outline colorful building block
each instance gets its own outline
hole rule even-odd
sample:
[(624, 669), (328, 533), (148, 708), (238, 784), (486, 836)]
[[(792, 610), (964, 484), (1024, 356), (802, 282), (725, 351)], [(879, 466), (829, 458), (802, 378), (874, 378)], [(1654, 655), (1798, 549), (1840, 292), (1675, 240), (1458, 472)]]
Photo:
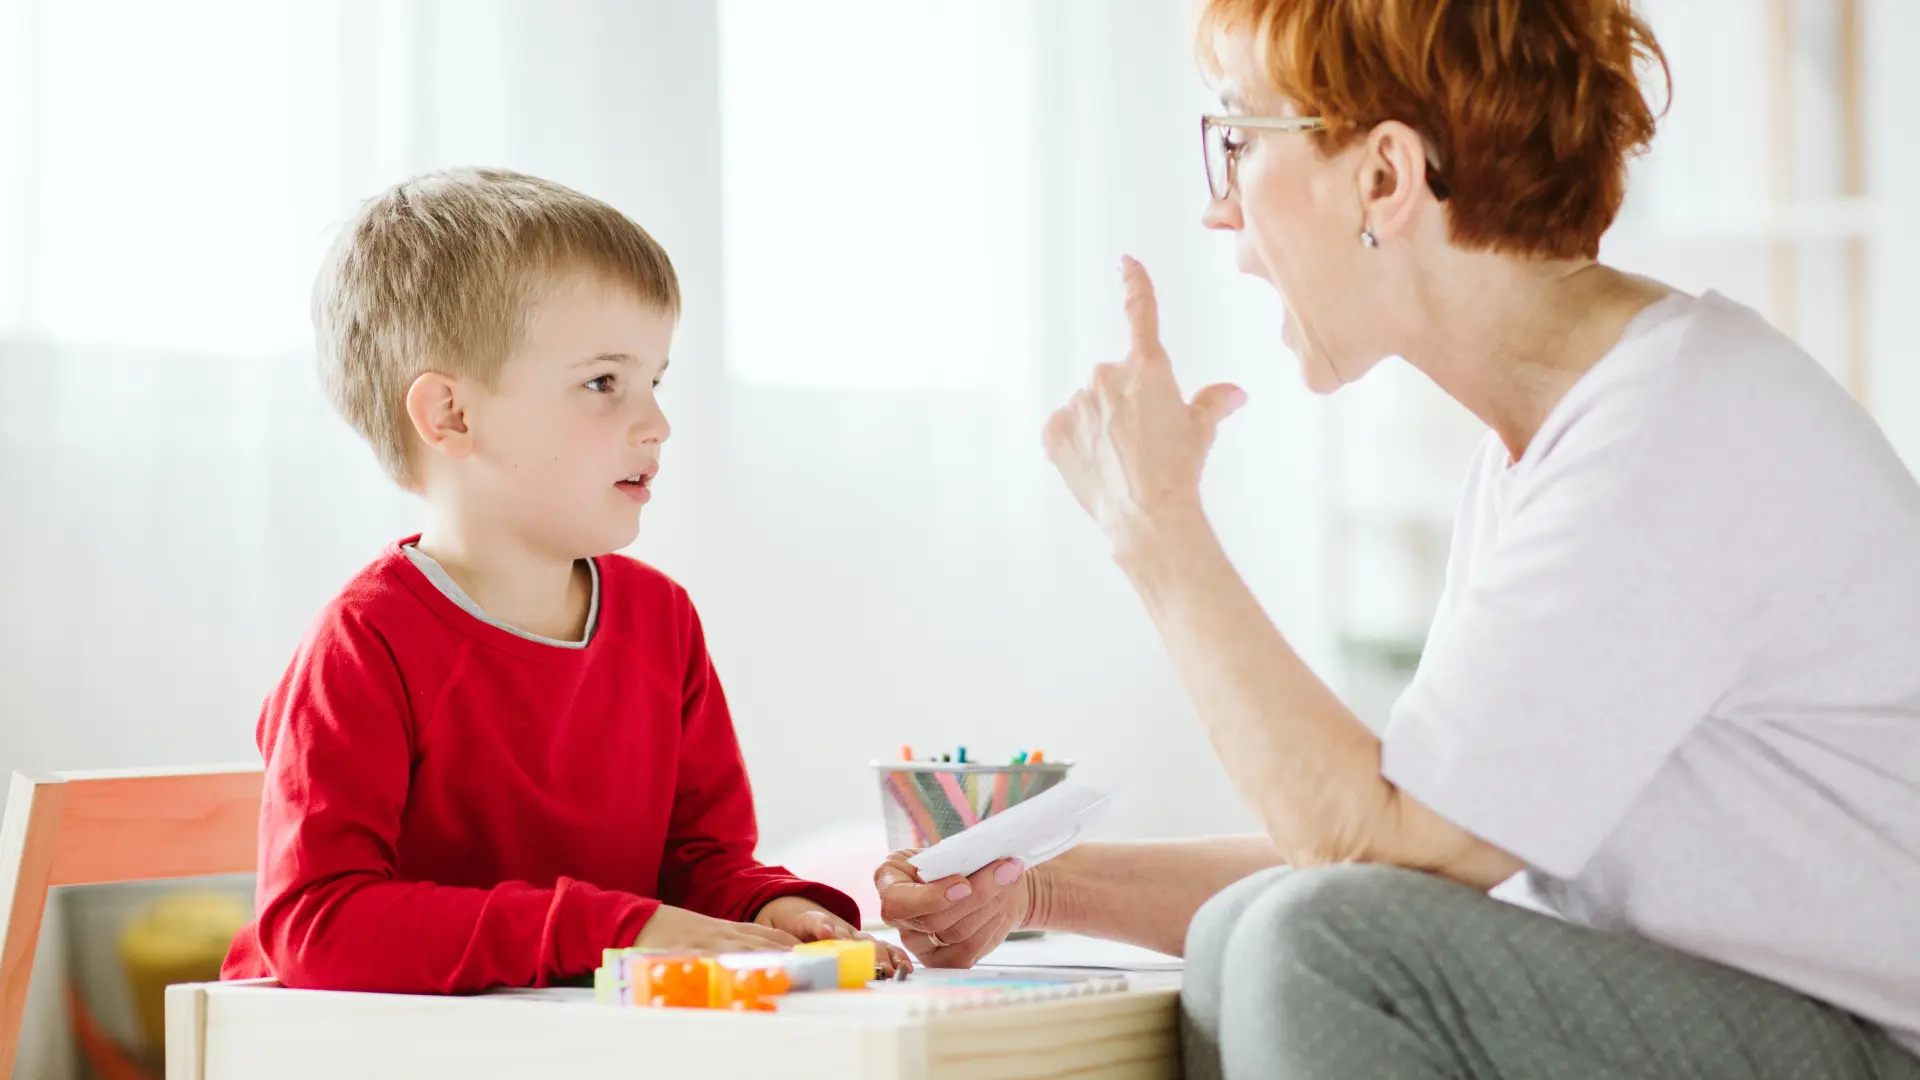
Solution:
[(596, 1003), (604, 1005), (620, 1005), (628, 1003), (624, 991), (630, 989), (630, 983), (616, 979), (616, 967), (612, 965), (604, 965), (594, 971), (594, 989)]
[(663, 950), (628, 947), (603, 950), (603, 964), (593, 973), (596, 1002), (620, 1006), (647, 1005), (647, 963), (654, 959), (684, 960), (690, 955)]
[(862, 940), (830, 940), (804, 944), (789, 952), (761, 952), (703, 955), (631, 948), (604, 950), (603, 963), (594, 973), (595, 1001), (604, 1004), (629, 1007), (723, 1008), (744, 1011), (773, 1011), (775, 999), (789, 993), (865, 987), (874, 977), (877, 952), (873, 942)]
[(773, 999), (787, 993), (791, 987), (791, 979), (788, 969), (790, 958), (787, 954), (734, 954), (715, 957), (712, 968), (711, 1007), (744, 1011), (773, 1011)]
[(792, 990), (797, 992), (834, 990), (840, 987), (840, 958), (836, 955), (820, 953), (796, 953), (789, 954), (787, 966)]
[(864, 987), (875, 978), (877, 958), (875, 943), (870, 940), (829, 939), (799, 944), (793, 951), (797, 954), (809, 956), (818, 955), (834, 957), (838, 963), (838, 986), (843, 989), (856, 989)]
[(634, 958), (630, 968), (632, 980), (632, 1002), (635, 1006), (704, 1008), (711, 1007), (712, 962), (710, 957), (652, 955)]

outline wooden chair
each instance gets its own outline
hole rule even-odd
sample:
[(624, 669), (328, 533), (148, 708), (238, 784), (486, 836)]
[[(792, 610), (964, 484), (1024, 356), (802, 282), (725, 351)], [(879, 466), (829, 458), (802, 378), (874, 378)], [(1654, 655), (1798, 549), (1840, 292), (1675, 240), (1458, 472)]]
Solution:
[(50, 887), (249, 872), (256, 869), (258, 819), (263, 773), (257, 764), (162, 769), (13, 774), (0, 833), (0, 1079), (11, 1074), (48, 891)]

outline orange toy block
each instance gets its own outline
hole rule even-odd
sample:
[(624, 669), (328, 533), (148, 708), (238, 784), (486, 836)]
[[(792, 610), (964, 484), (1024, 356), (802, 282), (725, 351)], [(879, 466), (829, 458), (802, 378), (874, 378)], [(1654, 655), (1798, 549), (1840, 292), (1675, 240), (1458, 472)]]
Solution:
[(644, 957), (633, 966), (631, 1000), (637, 1006), (705, 1008), (711, 1007), (713, 964), (709, 958), (694, 956)]
[(743, 1011), (773, 1011), (773, 999), (787, 993), (791, 986), (790, 976), (785, 968), (776, 964), (756, 963), (734, 966), (722, 959), (713, 965), (711, 1007)]

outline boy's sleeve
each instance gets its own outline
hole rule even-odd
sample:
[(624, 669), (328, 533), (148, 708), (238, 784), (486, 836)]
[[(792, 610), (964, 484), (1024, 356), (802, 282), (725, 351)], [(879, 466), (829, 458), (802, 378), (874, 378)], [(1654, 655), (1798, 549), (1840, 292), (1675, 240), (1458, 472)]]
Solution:
[(685, 609), (689, 645), (683, 682), (682, 741), (676, 790), (659, 880), (661, 901), (717, 918), (749, 922), (771, 900), (792, 894), (809, 898), (858, 928), (860, 921), (858, 904), (839, 890), (798, 878), (783, 868), (763, 865), (753, 859), (758, 840), (756, 816), (746, 770), (720, 682), (708, 654), (699, 619), (689, 603)]
[[(316, 626), (261, 717), (261, 746), (265, 759), (257, 886), (259, 946), (274, 976), (287, 986), (366, 991), (460, 993), (500, 986), (538, 986), (585, 974), (598, 965), (602, 948), (630, 944), (660, 902), (563, 878), (551, 889), (513, 881), (485, 889), (396, 880), (396, 845), (409, 788), (411, 751), (409, 693), (396, 660), (377, 630), (336, 612)], [(414, 688), (423, 701), (432, 688)]]

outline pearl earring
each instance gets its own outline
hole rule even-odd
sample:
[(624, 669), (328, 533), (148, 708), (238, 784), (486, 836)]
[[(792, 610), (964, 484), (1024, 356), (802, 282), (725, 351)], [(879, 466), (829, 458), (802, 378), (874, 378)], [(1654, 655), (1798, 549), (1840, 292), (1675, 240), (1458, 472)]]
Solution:
[(1361, 235), (1361, 241), (1365, 247), (1372, 248), (1376, 248), (1380, 245), (1378, 239), (1370, 226), (1363, 228)]

